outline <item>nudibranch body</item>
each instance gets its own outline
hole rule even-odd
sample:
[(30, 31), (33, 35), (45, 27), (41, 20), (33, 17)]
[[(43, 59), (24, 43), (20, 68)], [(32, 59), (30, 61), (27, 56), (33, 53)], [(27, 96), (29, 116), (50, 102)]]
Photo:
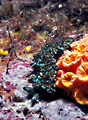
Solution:
[(63, 55), (57, 60), (57, 63), (56, 63), (61, 70), (58, 70), (56, 80), (56, 86), (65, 90), (69, 91), (70, 94), (71, 92), (73, 99), (74, 97), (76, 101), (80, 104), (88, 104), (88, 38), (84, 36), (84, 38), (78, 41), (74, 42), (70, 45), (72, 49), (71, 51), (68, 50), (64, 51)]
[[(51, 95), (51, 98), (54, 94), (55, 95), (57, 90), (55, 89), (57, 88), (56, 85), (56, 74), (59, 69), (58, 65), (56, 65), (56, 62), (58, 58), (59, 57), (63, 54), (64, 50), (71, 50), (71, 47), (69, 45), (75, 40), (72, 38), (65, 38), (61, 39), (54, 41), (50, 43), (48, 43), (42, 48), (41, 49), (39, 53), (34, 55), (32, 60), (34, 61), (31, 64), (31, 65), (34, 70), (30, 76), (29, 77), (28, 81), (33, 84), (33, 88), (28, 87), (24, 87), (24, 91), (25, 89), (29, 94), (28, 98), (30, 99), (33, 98), (32, 101), (33, 105), (34, 104), (37, 98), (41, 97), (45, 98), (43, 97), (47, 96), (46, 99), (50, 98)], [(80, 57), (79, 60), (77, 61), (80, 61)]]

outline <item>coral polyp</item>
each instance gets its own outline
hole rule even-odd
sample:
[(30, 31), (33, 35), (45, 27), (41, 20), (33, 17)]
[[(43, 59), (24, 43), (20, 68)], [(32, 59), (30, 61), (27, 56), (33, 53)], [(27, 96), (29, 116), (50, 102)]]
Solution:
[(65, 51), (61, 58), (57, 61), (57, 66), (59, 63), (59, 67), (63, 70), (69, 72), (70, 71), (71, 72), (75, 72), (77, 68), (81, 63), (81, 55), (80, 55), (76, 52)]
[(88, 104), (88, 91), (87, 93), (88, 89), (88, 43), (87, 45), (88, 41), (88, 38), (85, 38), (85, 35), (84, 38), (78, 41), (74, 42), (70, 45), (72, 49), (71, 51), (64, 51), (64, 53), (57, 61), (57, 63), (56, 63), (61, 70), (58, 70), (56, 80), (56, 86), (60, 88), (64, 89), (65, 93), (67, 91), (72, 94), (71, 98), (72, 97), (80, 104)]

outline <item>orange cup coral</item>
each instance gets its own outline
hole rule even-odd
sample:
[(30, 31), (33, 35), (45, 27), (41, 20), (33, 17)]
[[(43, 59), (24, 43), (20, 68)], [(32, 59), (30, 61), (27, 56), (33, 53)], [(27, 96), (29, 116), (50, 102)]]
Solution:
[(72, 50), (70, 51), (66, 50), (62, 56), (58, 59), (56, 64), (58, 65), (61, 70), (58, 70), (56, 80), (56, 86), (60, 88), (64, 89), (65, 93), (67, 90), (67, 92), (71, 92), (72, 93), (72, 97), (75, 98), (76, 101), (80, 104), (88, 104), (88, 46), (87, 42), (88, 44), (88, 39), (82, 39), (79, 41), (75, 42), (71, 44)]
[(66, 72), (68, 73), (65, 73), (62, 79), (62, 83), (64, 87), (71, 88), (73, 85), (75, 81), (75, 74), (71, 72)]
[(79, 104), (84, 104), (84, 105), (88, 104), (88, 93), (84, 91), (79, 89), (75, 89), (74, 93), (73, 91), (73, 96)]
[(63, 70), (66, 72), (70, 72), (68, 71), (72, 72), (75, 72), (77, 68), (81, 63), (81, 55), (80, 55), (76, 52), (65, 51), (64, 54), (64, 56), (63, 54), (59, 60), (58, 60), (56, 64)]

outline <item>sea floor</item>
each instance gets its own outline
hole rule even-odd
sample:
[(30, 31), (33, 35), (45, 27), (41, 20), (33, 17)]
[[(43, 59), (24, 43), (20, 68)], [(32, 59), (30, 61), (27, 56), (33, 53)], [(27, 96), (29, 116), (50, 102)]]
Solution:
[[(69, 36), (79, 40), (83, 35), (88, 33), (88, 0), (19, 0), (1, 0), (0, 9), (0, 120), (88, 120), (88, 106), (80, 105), (78, 104), (73, 100), (69, 98), (62, 97), (58, 97), (57, 99), (52, 100), (48, 102), (43, 100), (39, 101), (32, 107), (31, 106), (31, 100), (27, 100), (28, 93), (22, 89), (24, 88), (22, 87), (28, 87), (28, 86), (32, 87), (32, 83), (28, 83), (28, 77), (26, 76), (29, 76), (33, 70), (30, 65), (33, 55), (39, 52), (44, 45), (45, 44), (54, 41), (58, 40), (60, 38), (65, 37), (69, 37)], [(8, 52), (2, 54), (1, 50), (8, 51)], [(7, 66), (7, 65), (9, 61), (9, 66)], [(8, 75), (7, 72), (7, 68), (8, 70)]]
[(27, 94), (23, 89), (24, 86), (32, 86), (31, 84), (27, 82), (27, 78), (26, 75), (32, 72), (32, 68), (30, 68), (30, 63), (29, 61), (24, 63), (17, 60), (15, 60), (11, 62), (9, 68), (9, 74), (6, 74), (6, 70), (5, 70), (1, 73), (0, 74), (0, 82), (2, 82), (4, 88), (9, 90), (14, 91), (15, 96), (13, 98), (9, 99), (9, 97), (7, 101), (4, 100), (5, 95), (0, 96), (0, 120), (66, 120), (88, 120), (87, 111), (87, 107), (78, 105), (73, 101), (69, 99), (65, 98), (59, 98), (56, 100), (50, 102), (44, 101), (40, 101), (37, 103), (32, 107), (31, 106), (31, 100), (28, 100), (27, 98)]

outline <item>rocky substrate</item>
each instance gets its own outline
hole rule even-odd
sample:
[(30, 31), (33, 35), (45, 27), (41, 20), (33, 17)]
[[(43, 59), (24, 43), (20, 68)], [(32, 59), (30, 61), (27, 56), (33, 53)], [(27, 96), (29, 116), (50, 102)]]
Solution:
[(0, 120), (88, 120), (87, 113), (87, 107), (83, 107), (76, 104), (74, 101), (66, 99), (67, 98), (59, 98), (59, 94), (58, 97), (58, 99), (53, 101), (48, 102), (46, 101), (40, 101), (37, 103), (32, 107), (31, 106), (31, 100), (28, 100), (27, 97), (27, 92), (23, 90), (23, 87), (26, 86), (31, 86), (31, 87), (33, 86), (29, 83), (27, 81), (28, 78), (26, 77), (30, 72), (31, 74), (32, 70), (29, 63), (31, 62), (29, 61), (23, 62), (16, 60), (12, 61), (14, 62), (11, 61), (9, 67), (9, 74), (6, 74), (6, 70), (5, 70), (1, 73), (0, 74), (0, 81), (3, 86), (4, 90), (9, 90), (8, 93), (10, 90), (14, 92), (14, 96), (9, 99), (6, 101), (4, 100), (4, 96), (6, 95), (0, 95)]

